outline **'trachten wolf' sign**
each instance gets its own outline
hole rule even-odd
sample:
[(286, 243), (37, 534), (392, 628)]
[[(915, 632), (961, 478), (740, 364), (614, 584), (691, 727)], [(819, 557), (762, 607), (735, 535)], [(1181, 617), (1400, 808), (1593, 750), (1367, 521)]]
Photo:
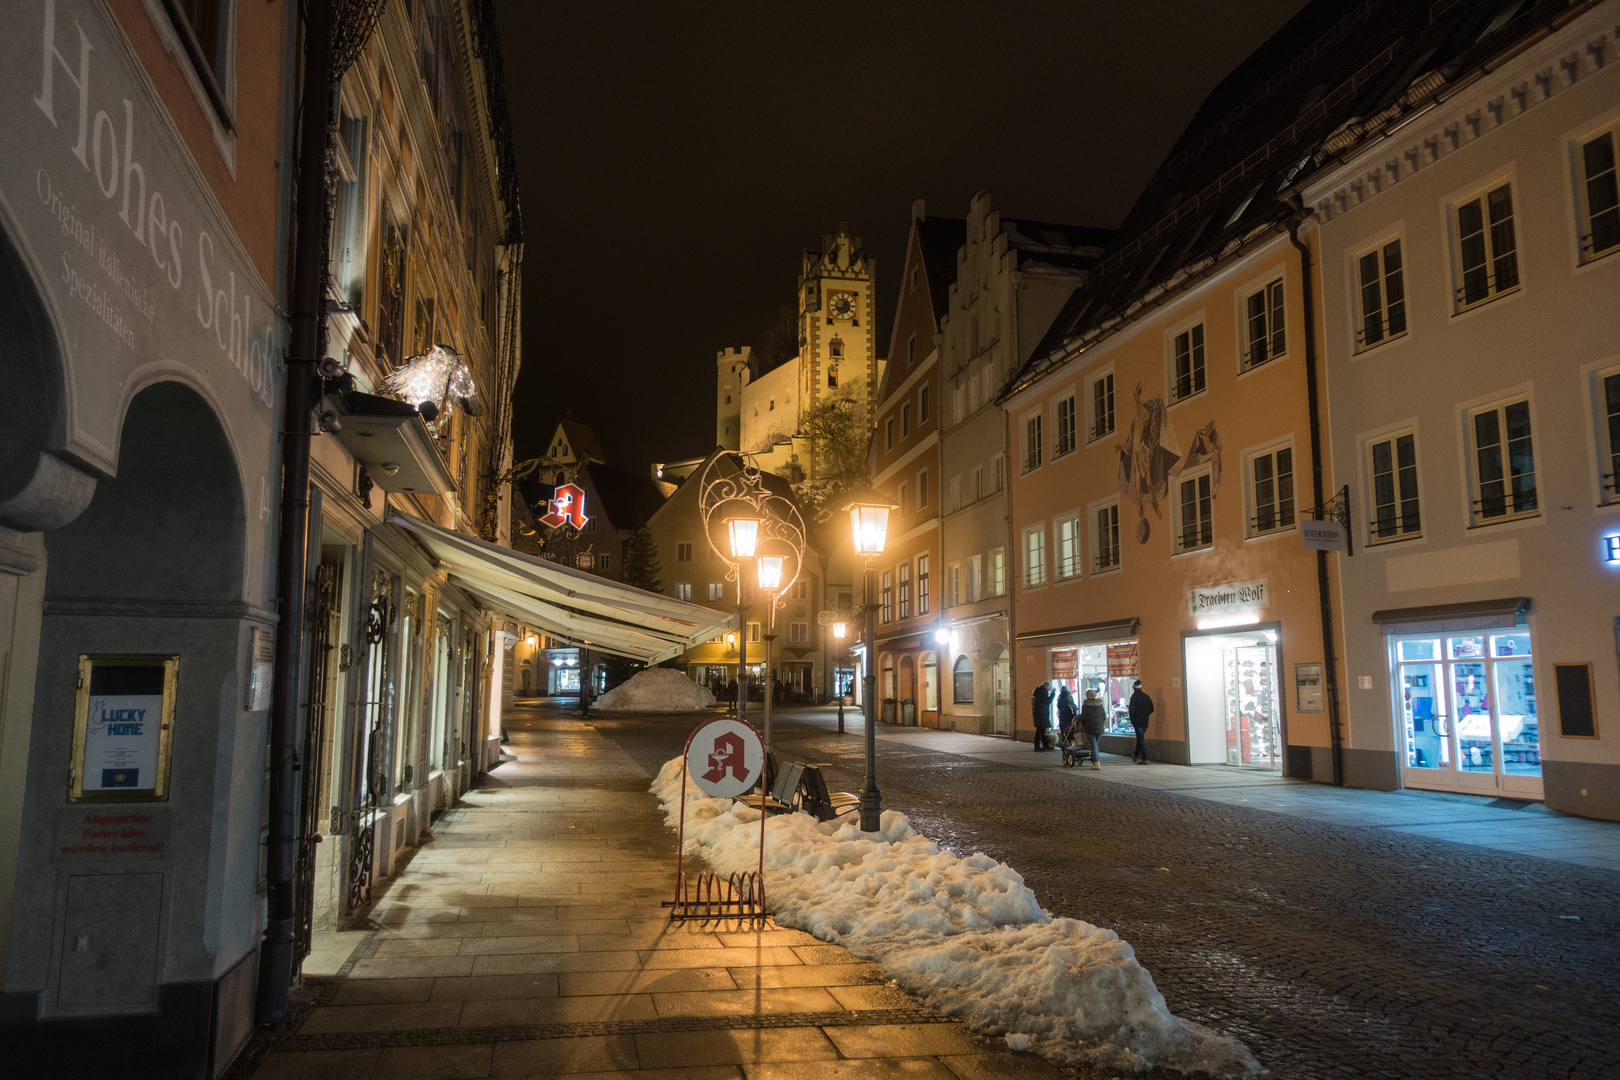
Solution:
[(765, 759), (764, 748), (757, 732), (750, 726), (738, 720), (721, 718), (711, 721), (698, 729), (691, 738), (687, 751), (686, 769), (700, 790), (712, 797), (733, 798), (754, 788), (759, 782)]

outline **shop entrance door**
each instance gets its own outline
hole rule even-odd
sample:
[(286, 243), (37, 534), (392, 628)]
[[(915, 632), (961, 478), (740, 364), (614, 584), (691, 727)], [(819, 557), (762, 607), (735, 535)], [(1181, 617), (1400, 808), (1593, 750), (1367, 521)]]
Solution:
[(1405, 750), (1404, 779), (1405, 786), (1539, 799), (1543, 797), (1535, 689), (1529, 632), (1516, 629), (1512, 632), (1400, 637), (1394, 642), (1396, 717)]
[(1012, 711), (1010, 695), (1010, 663), (1007, 657), (1003, 656), (993, 661), (992, 670), (995, 733), (1004, 736), (1012, 736)]
[(1189, 635), (1183, 640), (1188, 717), (1188, 751), (1191, 764), (1217, 764), (1280, 771), (1283, 751), (1281, 706), (1277, 670), (1276, 630), (1258, 629), (1245, 632)]

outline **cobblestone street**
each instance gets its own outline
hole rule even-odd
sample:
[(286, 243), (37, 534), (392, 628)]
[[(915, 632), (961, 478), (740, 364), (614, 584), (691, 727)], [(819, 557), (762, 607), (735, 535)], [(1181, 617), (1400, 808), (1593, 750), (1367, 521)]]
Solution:
[[(879, 738), (879, 779), (886, 808), (905, 810), (919, 830), (953, 849), (982, 851), (1019, 869), (1049, 911), (1112, 928), (1133, 945), (1175, 1013), (1243, 1039), (1277, 1078), (1587, 1078), (1620, 1076), (1620, 928), (1615, 871), (1369, 827), (1347, 826), (1104, 780), (1110, 769), (1132, 769), (1126, 759), (1105, 757), (1103, 771), (1026, 768), (930, 749), (905, 738)], [(824, 711), (778, 717), (773, 742), (782, 758), (826, 763), (830, 787), (855, 791), (863, 774), (860, 721), (852, 715), (847, 735), (832, 731)], [(677, 753), (692, 724), (682, 718), (593, 720), (593, 724), (650, 771)], [(1412, 793), (1390, 793), (1378, 798), (1418, 800)]]

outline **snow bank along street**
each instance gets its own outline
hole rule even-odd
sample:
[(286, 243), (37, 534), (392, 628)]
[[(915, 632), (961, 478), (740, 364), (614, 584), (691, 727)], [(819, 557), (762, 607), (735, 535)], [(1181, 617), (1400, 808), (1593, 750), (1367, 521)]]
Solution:
[[(1009, 1045), (1033, 1050), (1056, 1060), (1143, 1071), (1161, 1065), (1231, 1077), (1257, 1074), (1261, 1067), (1241, 1043), (1175, 1017), (1129, 945), (1111, 931), (1073, 918), (1052, 918), (1016, 870), (979, 853), (961, 857), (914, 831), (904, 813), (884, 811), (880, 834), (862, 834), (853, 823), (822, 823), (803, 813), (772, 816), (765, 824), (766, 899), (778, 923), (843, 946), (857, 956), (880, 961), (890, 979), (940, 1012), (960, 1017), (975, 1031), (1007, 1035)], [(758, 812), (730, 799), (708, 798), (688, 782), (685, 793), (687, 849), (723, 875), (753, 870), (758, 858)], [(665, 764), (652, 785), (672, 830), (681, 822), (682, 762), (677, 757)]]

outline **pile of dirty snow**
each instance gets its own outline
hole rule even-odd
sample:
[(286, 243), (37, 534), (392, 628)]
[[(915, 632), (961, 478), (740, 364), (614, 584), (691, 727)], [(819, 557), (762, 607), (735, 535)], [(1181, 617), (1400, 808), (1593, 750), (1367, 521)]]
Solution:
[(710, 691), (694, 682), (679, 670), (655, 667), (641, 671), (625, 682), (594, 700), (593, 706), (603, 712), (692, 712), (706, 710), (716, 703)]
[[(800, 929), (882, 964), (888, 976), (933, 1009), (962, 1018), (973, 1031), (1006, 1036), (1009, 1045), (1065, 1062), (1139, 1071), (1164, 1066), (1227, 1077), (1256, 1076), (1262, 1069), (1243, 1044), (1173, 1015), (1131, 947), (1110, 930), (1044, 912), (1019, 873), (979, 852), (963, 858), (914, 831), (904, 813), (884, 811), (879, 834), (860, 833), (853, 816), (825, 824), (804, 813), (773, 816), (766, 822), (766, 899), (779, 924)], [(709, 798), (687, 783), (685, 847), (722, 875), (753, 870), (759, 857), (758, 811), (729, 799)], [(678, 757), (665, 764), (652, 786), (672, 829), (679, 823), (682, 764)]]

